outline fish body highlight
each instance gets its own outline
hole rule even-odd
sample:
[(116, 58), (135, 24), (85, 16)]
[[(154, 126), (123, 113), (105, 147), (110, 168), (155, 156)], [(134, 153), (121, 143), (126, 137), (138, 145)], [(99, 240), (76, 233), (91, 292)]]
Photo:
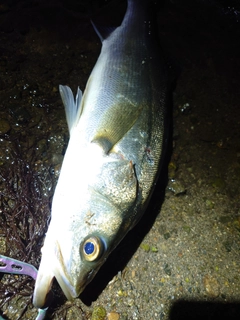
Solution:
[(33, 299), (34, 305), (39, 308), (43, 307), (53, 279), (55, 277), (67, 298), (72, 299), (78, 296), (92, 279), (109, 255), (128, 232), (140, 219), (152, 194), (159, 172), (165, 144), (168, 85), (165, 69), (158, 42), (156, 43), (151, 21), (147, 14), (147, 0), (128, 0), (128, 7), (122, 24), (106, 38), (102, 40), (102, 50), (88, 81), (83, 96), (79, 88), (75, 100), (70, 87), (60, 85), (60, 92), (65, 108), (70, 134), (70, 138), (53, 198), (51, 220), (42, 250), (42, 257), (36, 281)]

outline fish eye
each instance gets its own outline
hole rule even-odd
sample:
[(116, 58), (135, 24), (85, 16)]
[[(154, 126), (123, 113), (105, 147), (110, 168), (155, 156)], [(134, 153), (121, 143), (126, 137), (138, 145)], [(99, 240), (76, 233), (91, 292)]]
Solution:
[(91, 236), (93, 237), (90, 237), (84, 241), (82, 249), (84, 258), (88, 261), (93, 261), (100, 257), (102, 253), (103, 249), (103, 244), (100, 238), (95, 236)]

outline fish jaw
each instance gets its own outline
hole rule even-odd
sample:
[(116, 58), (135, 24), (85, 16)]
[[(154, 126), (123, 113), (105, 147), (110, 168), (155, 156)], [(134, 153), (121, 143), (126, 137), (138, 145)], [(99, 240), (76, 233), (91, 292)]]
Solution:
[[(52, 217), (42, 250), (42, 257), (36, 282), (33, 300), (33, 304), (39, 308), (45, 306), (47, 294), (50, 290), (53, 278), (55, 277), (67, 299), (71, 300), (77, 297), (83, 291), (86, 286), (93, 278), (110, 253), (116, 246), (127, 232), (130, 222), (124, 218), (123, 213), (127, 214), (128, 209), (132, 207), (135, 202), (137, 191), (137, 183), (133, 166), (131, 162), (117, 158), (107, 156), (103, 158), (102, 163), (95, 172), (95, 179), (90, 179), (87, 187), (84, 183), (84, 188), (80, 186), (80, 190), (86, 189), (85, 193), (81, 193), (81, 201), (79, 201), (79, 195), (73, 195), (73, 191), (69, 188), (65, 188), (63, 193), (62, 185), (70, 185), (71, 176), (64, 169), (62, 172), (62, 177), (55, 192), (52, 209)], [(85, 252), (91, 250), (91, 246), (93, 242), (99, 254), (96, 258), (92, 259), (90, 251), (90, 256)], [(124, 195), (124, 201), (121, 200), (122, 208), (119, 202), (119, 191)], [(98, 150), (98, 146), (93, 148)]]
[(100, 262), (91, 264), (85, 264), (84, 260), (79, 253), (80, 249), (76, 251), (78, 252), (74, 252), (76, 248), (73, 245), (73, 252), (71, 252), (71, 257), (63, 257), (61, 250), (60, 245), (58, 249), (58, 253), (62, 256), (57, 262), (53, 270), (54, 275), (56, 279), (64, 294), (68, 300), (72, 300), (78, 297), (82, 292), (95, 275), (99, 268), (100, 268), (101, 264)]
[[(54, 278), (54, 274), (53, 274), (51, 269), (50, 269), (49, 265), (51, 265), (52, 256), (50, 254), (48, 259), (46, 255), (45, 256), (43, 255), (40, 266), (38, 272), (35, 284), (33, 296), (33, 305), (38, 308), (42, 309), (46, 307), (47, 299), (47, 297), (51, 289), (52, 283)], [(44, 247), (40, 250), (43, 252)]]
[[(58, 240), (52, 241), (50, 232), (47, 233), (44, 245), (42, 249), (42, 257), (35, 285), (33, 300), (34, 307), (41, 308), (46, 307), (48, 292), (49, 294), (53, 280), (55, 277), (57, 281), (67, 299), (72, 300), (80, 295), (86, 286), (93, 278), (109, 254), (108, 248), (102, 236), (94, 233), (90, 235), (86, 234), (84, 239), (78, 237), (78, 239), (65, 231), (63, 236), (63, 231), (61, 230), (57, 236)], [(101, 258), (96, 261), (87, 261), (81, 252), (86, 239), (97, 237), (102, 240)]]
[[(65, 247), (71, 248), (68, 240), (64, 245), (59, 243), (56, 239), (60, 237), (54, 232), (53, 234), (53, 228), (50, 228), (46, 236), (44, 244), (42, 248), (42, 257), (41, 262), (36, 280), (34, 292), (33, 297), (33, 302), (34, 306), (38, 308), (42, 308), (46, 306), (48, 293), (50, 292), (53, 280), (55, 277), (65, 295), (68, 300), (72, 300), (77, 297), (80, 293), (82, 287), (84, 286), (83, 283), (79, 284), (78, 285), (79, 281), (75, 281), (76, 277), (75, 277), (71, 267), (72, 254), (70, 249), (68, 254), (64, 253), (63, 251)], [(67, 275), (71, 274), (70, 277)]]

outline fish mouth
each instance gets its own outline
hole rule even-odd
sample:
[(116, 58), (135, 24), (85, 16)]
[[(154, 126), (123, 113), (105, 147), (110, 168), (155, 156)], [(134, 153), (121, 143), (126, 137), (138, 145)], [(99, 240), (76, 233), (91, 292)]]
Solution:
[(84, 270), (87, 272), (80, 273), (82, 272), (77, 273), (72, 270), (67, 268), (68, 264), (62, 264), (59, 260), (58, 263), (56, 267), (52, 270), (53, 274), (57, 281), (64, 294), (68, 300), (72, 300), (78, 297), (83, 291), (88, 284), (93, 278), (100, 267), (100, 264), (99, 266), (94, 268), (95, 269)]
[(54, 278), (55, 277), (58, 283), (64, 294), (68, 300), (72, 300), (77, 297), (78, 297), (85, 287), (86, 283), (85, 281), (80, 282), (75, 285), (71, 283), (71, 282), (65, 273), (63, 269), (59, 268), (59, 265), (54, 268), (50, 273), (49, 268), (49, 264), (48, 269), (41, 267), (39, 270), (35, 285), (33, 297), (33, 305), (38, 308), (44, 308), (49, 305), (49, 300), (52, 299), (52, 293), (51, 289)]
[(40, 308), (42, 309), (47, 307), (48, 305), (48, 297), (51, 296), (51, 289), (52, 283), (54, 276), (52, 273), (43, 273), (43, 274), (38, 272), (35, 285), (33, 297), (33, 304), (36, 308)]
[(78, 297), (82, 290), (80, 290), (80, 287), (82, 286), (77, 286), (73, 285), (65, 274), (58, 269), (55, 269), (53, 272), (56, 279), (64, 294), (68, 300), (72, 300), (77, 297)]
[[(55, 250), (56, 258), (56, 263), (53, 268), (52, 271), (53, 274), (62, 290), (64, 294), (68, 300), (72, 300), (77, 297), (78, 297), (82, 290), (83, 290), (84, 286), (82, 288), (82, 282), (78, 277), (80, 276), (75, 274), (77, 273), (75, 272), (71, 272), (72, 270), (70, 260), (71, 262), (71, 257), (66, 258), (64, 259), (60, 245), (57, 240), (56, 243), (56, 252)], [(71, 275), (70, 277), (68, 276)]]
[(71, 272), (71, 265), (69, 262), (69, 256), (67, 260), (64, 259), (58, 242), (55, 242), (54, 249), (54, 253), (48, 251), (48, 247), (44, 246), (42, 249), (43, 256), (40, 264), (35, 284), (34, 292), (33, 297), (33, 302), (34, 306), (38, 308), (42, 308), (46, 307), (49, 301), (48, 297), (51, 295), (51, 291), (52, 283), (55, 277), (64, 294), (68, 300), (72, 300), (77, 297), (81, 293), (85, 286), (85, 281), (79, 278), (77, 274)]

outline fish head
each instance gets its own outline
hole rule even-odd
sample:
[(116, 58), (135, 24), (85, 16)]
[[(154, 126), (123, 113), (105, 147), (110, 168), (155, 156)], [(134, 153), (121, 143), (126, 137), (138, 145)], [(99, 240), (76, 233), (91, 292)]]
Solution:
[[(135, 201), (137, 189), (135, 174), (132, 164), (128, 161), (114, 161), (116, 160), (105, 163), (97, 176), (95, 181), (88, 185), (87, 190), (76, 203), (74, 200), (70, 206), (71, 212), (67, 219), (62, 215), (52, 215), (52, 217), (42, 250), (42, 257), (36, 281), (33, 299), (33, 303), (36, 307), (41, 308), (46, 305), (46, 298), (50, 290), (53, 279), (56, 279), (67, 299), (71, 300), (79, 296), (86, 286), (93, 278), (99, 269), (106, 260), (110, 253), (122, 239), (128, 231), (132, 223), (128, 217), (128, 212)], [(61, 202), (59, 198), (54, 204), (52, 210), (67, 210), (66, 201)]]

